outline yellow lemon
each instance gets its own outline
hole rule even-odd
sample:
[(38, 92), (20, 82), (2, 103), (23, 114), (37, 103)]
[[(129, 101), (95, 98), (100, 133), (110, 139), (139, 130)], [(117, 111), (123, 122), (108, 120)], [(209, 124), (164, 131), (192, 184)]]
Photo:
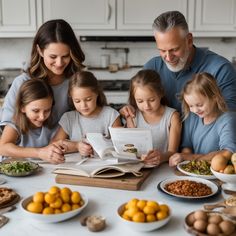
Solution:
[(81, 198), (81, 196), (79, 192), (75, 191), (76, 192), (72, 192), (71, 197), (71, 202), (75, 204), (78, 204), (80, 202)]
[(63, 212), (59, 209), (54, 209), (54, 214), (59, 214)]
[(134, 207), (135, 206), (136, 207), (139, 200), (135, 198), (131, 199), (127, 204), (128, 209), (130, 207)]
[(71, 211), (71, 205), (67, 203), (64, 203), (61, 208), (62, 212), (66, 212)]
[(78, 204), (73, 204), (72, 206), (72, 210), (74, 210), (80, 208), (80, 205)]
[(49, 204), (53, 203), (56, 199), (56, 195), (54, 194), (46, 193), (44, 197), (45, 202)]
[(26, 209), (31, 212), (36, 213), (41, 213), (43, 209), (43, 207), (42, 203), (34, 202), (30, 202), (27, 206), (27, 208)]
[(42, 214), (54, 214), (54, 209), (51, 207), (47, 207), (43, 209)]
[(63, 202), (66, 203), (70, 203), (70, 201), (71, 199), (69, 194), (65, 192), (66, 193), (61, 193), (60, 196)]
[(42, 192), (36, 192), (33, 196), (33, 202), (42, 203), (44, 202), (44, 193)]
[(122, 218), (124, 218), (126, 220), (131, 221), (131, 219), (128, 215), (124, 214), (123, 213)]
[(162, 220), (166, 218), (167, 218), (168, 214), (166, 211), (160, 211), (156, 213), (157, 220)]
[(153, 222), (157, 220), (155, 215), (153, 214), (150, 214), (146, 215), (146, 221), (149, 222)]
[(146, 214), (154, 214), (156, 212), (155, 208), (154, 208), (150, 206), (146, 205), (143, 209), (143, 212)]
[(147, 206), (149, 206), (153, 208), (156, 212), (160, 209), (159, 204), (155, 201), (147, 201)]
[(65, 187), (61, 189), (60, 192), (61, 194), (65, 194), (65, 193), (69, 195), (73, 192), (67, 187)]
[(130, 206), (126, 212), (127, 215), (132, 218), (138, 211), (139, 213), (139, 208), (136, 206)]
[(60, 193), (60, 188), (57, 186), (53, 186), (49, 189), (48, 193), (52, 194), (56, 194)]
[(55, 208), (61, 208), (61, 207), (63, 203), (61, 198), (59, 197), (57, 198), (56, 198), (54, 202), (50, 204), (50, 207)]
[(161, 204), (160, 207), (160, 211), (167, 211), (165, 212), (169, 213), (169, 207), (165, 204)]
[(143, 210), (143, 209), (146, 205), (147, 201), (145, 200), (139, 200), (137, 203), (137, 207), (142, 210)]
[(136, 212), (132, 218), (133, 221), (136, 222), (145, 222), (145, 214), (142, 212)]

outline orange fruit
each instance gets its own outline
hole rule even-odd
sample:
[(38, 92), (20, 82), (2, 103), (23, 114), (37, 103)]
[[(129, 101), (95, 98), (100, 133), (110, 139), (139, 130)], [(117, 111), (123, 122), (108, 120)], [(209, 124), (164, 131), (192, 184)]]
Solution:
[(61, 198), (59, 197), (55, 199), (55, 201), (50, 204), (50, 207), (53, 208), (57, 208), (57, 209), (61, 208), (61, 207), (63, 203)]
[(125, 214), (132, 218), (138, 211), (139, 213), (139, 208), (136, 206), (130, 206), (126, 212), (125, 210)]
[(42, 203), (35, 202), (31, 202), (27, 205), (26, 209), (31, 212), (36, 213), (41, 213), (43, 209), (43, 207)]
[(143, 212), (146, 214), (155, 214), (156, 210), (154, 207), (146, 205), (143, 209)]
[(169, 213), (169, 208), (166, 204), (162, 204), (158, 206), (160, 206), (160, 211), (167, 211), (165, 212)]
[(135, 198), (131, 199), (127, 204), (128, 209), (130, 207), (134, 207), (135, 206), (136, 207), (139, 200)]
[(168, 217), (168, 213), (165, 211), (160, 211), (156, 213), (157, 220), (162, 220)]
[(146, 215), (146, 221), (149, 222), (153, 222), (157, 220), (155, 215), (153, 214), (150, 214)]
[(44, 197), (45, 202), (49, 204), (53, 203), (56, 199), (56, 195), (54, 194), (46, 193)]
[(131, 221), (131, 219), (128, 215), (124, 214), (123, 213), (122, 218), (124, 218), (126, 220)]
[(54, 214), (59, 214), (63, 212), (59, 209), (54, 209)]
[(76, 192), (72, 192), (71, 197), (71, 202), (75, 204), (78, 204), (80, 202), (81, 198), (81, 196), (79, 192), (75, 191)]
[(145, 200), (139, 200), (137, 203), (137, 207), (142, 210), (143, 210), (143, 209), (146, 205), (147, 201)]
[(64, 203), (70, 203), (71, 198), (70, 200), (70, 194), (69, 194), (65, 192), (60, 194), (61, 198)]
[(146, 205), (151, 207), (156, 211), (158, 211), (160, 209), (159, 204), (155, 201), (147, 201), (147, 204)]
[(42, 192), (36, 192), (33, 196), (33, 202), (42, 203), (44, 202), (44, 193)]
[(61, 194), (65, 194), (65, 193), (69, 195), (73, 192), (67, 187), (65, 187), (61, 189), (60, 192)]
[(67, 203), (64, 203), (61, 208), (62, 212), (66, 212), (71, 211), (71, 205)]
[(51, 207), (47, 207), (43, 209), (42, 214), (54, 214), (54, 209)]
[(145, 214), (142, 212), (137, 212), (133, 215), (132, 220), (135, 222), (145, 222)]
[(56, 194), (60, 193), (60, 188), (56, 186), (52, 186), (49, 190), (48, 193), (52, 194)]
[(73, 204), (72, 206), (72, 210), (74, 210), (80, 208), (80, 205), (78, 204)]

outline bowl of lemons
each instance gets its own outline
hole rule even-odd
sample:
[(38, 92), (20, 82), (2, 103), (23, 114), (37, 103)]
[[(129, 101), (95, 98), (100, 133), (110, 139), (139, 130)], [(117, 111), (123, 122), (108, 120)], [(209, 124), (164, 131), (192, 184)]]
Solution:
[(25, 216), (27, 216), (31, 219), (45, 223), (54, 223), (64, 221), (73, 217), (80, 213), (87, 206), (88, 202), (88, 198), (83, 194), (77, 191), (72, 191), (69, 187), (60, 188), (56, 186), (52, 186), (48, 192), (37, 192), (30, 196), (22, 200), (20, 206)]
[(169, 221), (171, 217), (171, 211), (168, 205), (160, 203), (156, 201), (148, 200), (142, 200), (134, 198), (129, 201), (119, 206), (117, 211), (118, 215), (118, 217), (122, 223), (128, 227), (129, 227), (136, 231), (146, 232), (155, 230), (167, 224)]

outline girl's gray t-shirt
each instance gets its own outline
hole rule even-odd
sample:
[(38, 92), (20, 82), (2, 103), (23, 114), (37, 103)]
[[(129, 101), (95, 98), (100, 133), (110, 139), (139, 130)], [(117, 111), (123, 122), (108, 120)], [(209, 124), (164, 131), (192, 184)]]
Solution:
[(141, 112), (137, 110), (136, 119), (137, 128), (145, 128), (150, 129), (152, 134), (153, 148), (156, 149), (160, 150), (161, 152), (165, 152), (168, 150), (169, 130), (170, 130), (171, 118), (173, 114), (176, 110), (172, 108), (166, 106), (165, 109), (165, 111), (160, 121), (154, 124), (150, 124), (146, 122)]
[(87, 117), (82, 116), (79, 112), (75, 110), (73, 111), (67, 112), (62, 116), (60, 122), (59, 120), (59, 124), (67, 134), (68, 135), (70, 140), (76, 141), (80, 141), (84, 138), (86, 137), (86, 133), (101, 133), (108, 137), (109, 133), (108, 127), (112, 126), (114, 122), (119, 116), (119, 112), (112, 108), (108, 106), (104, 106), (100, 112), (97, 116), (87, 118)]

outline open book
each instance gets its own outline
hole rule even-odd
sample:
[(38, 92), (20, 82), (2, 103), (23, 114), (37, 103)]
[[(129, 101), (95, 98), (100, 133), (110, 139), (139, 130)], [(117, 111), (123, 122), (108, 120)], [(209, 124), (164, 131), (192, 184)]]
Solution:
[(137, 160), (141, 155), (146, 153), (153, 148), (151, 131), (149, 129), (133, 128), (115, 128), (109, 127), (110, 134), (112, 139), (107, 139), (100, 133), (87, 133), (86, 136), (87, 140), (101, 159), (105, 159), (114, 157), (120, 160), (126, 161)]
[[(69, 162), (70, 163), (59, 164), (61, 165), (56, 166), (56, 169), (52, 173), (59, 174), (74, 175), (78, 176), (102, 178), (109, 178), (118, 177), (126, 174), (127, 173), (131, 173), (135, 175), (136, 176), (142, 176), (142, 172), (140, 172), (140, 171), (144, 165), (144, 163), (138, 162), (140, 163), (113, 164), (109, 165), (104, 163), (104, 165), (97, 166), (90, 163), (91, 164), (86, 165), (86, 163), (79, 165), (73, 164)], [(101, 159), (100, 162), (104, 162)]]

